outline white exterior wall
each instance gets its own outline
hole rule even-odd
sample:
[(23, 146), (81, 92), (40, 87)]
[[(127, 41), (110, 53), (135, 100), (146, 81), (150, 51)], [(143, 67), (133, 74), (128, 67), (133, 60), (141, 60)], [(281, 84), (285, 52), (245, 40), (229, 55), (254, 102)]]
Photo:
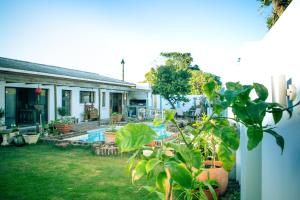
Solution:
[[(186, 97), (190, 100), (187, 102), (182, 103), (184, 102), (182, 102), (178, 104), (175, 105), (177, 111), (177, 108), (179, 111), (179, 109), (184, 112), (189, 111), (190, 108), (195, 105), (195, 101), (198, 106), (199, 100), (200, 97), (201, 99), (202, 95), (186, 95)], [(162, 99), (162, 109), (171, 109), (171, 105), (169, 103), (166, 99), (162, 98), (161, 101)]]
[[(95, 92), (95, 102), (93, 103), (94, 107), (98, 109), (99, 111), (98, 94), (98, 89), (86, 88), (75, 87), (63, 86), (57, 86), (57, 106), (58, 108), (62, 106), (62, 90), (70, 90), (71, 92), (71, 116), (77, 118), (81, 121), (83, 120), (83, 115), (82, 115), (84, 111), (84, 103), (80, 103), (80, 91), (91, 91)], [(52, 109), (51, 112), (54, 112), (54, 109)], [(54, 103), (53, 101), (53, 107), (51, 108), (54, 108)], [(54, 101), (54, 98), (51, 99)]]
[(5, 82), (4, 81), (0, 81), (0, 94), (4, 94), (2, 95), (0, 95), (0, 108), (4, 108), (5, 106)]
[[(300, 174), (299, 168), (300, 160), (300, 106), (294, 108), (292, 120), (285, 114), (281, 122), (276, 125), (277, 129), (274, 129), (283, 136), (285, 140), (285, 148), (283, 154), (281, 155), (280, 149), (277, 145), (274, 138), (265, 133), (262, 145), (250, 152), (246, 150), (246, 130), (241, 130), (241, 145), (239, 151), (241, 160), (238, 166), (241, 176), (241, 192), (242, 200), (271, 200), (279, 200), (286, 199), (295, 200), (300, 198), (298, 194)], [(279, 75), (285, 75), (287, 81), (290, 77), (297, 90), (297, 98), (293, 103), (300, 101), (300, 61), (299, 57), (300, 37), (300, 30), (298, 26), (300, 17), (300, 1), (293, 1), (272, 29), (267, 33), (265, 37), (261, 42), (252, 44), (245, 47), (241, 56), (240, 68), (236, 70), (235, 76), (244, 83), (260, 82), (265, 84), (269, 90), (269, 101), (273, 101), (271, 97), (273, 92), (275, 100), (279, 100), (279, 88), (277, 79)], [(273, 87), (273, 91), (271, 85), (271, 74), (276, 78)], [(269, 116), (265, 123), (273, 123), (273, 117)]]
[[(101, 114), (100, 112), (101, 116), (101, 120), (109, 119), (110, 117), (110, 112), (109, 107), (110, 107), (109, 103), (110, 104), (109, 100), (110, 92), (108, 90), (102, 89), (101, 90)], [(103, 108), (102, 103), (102, 96), (104, 91), (105, 93), (105, 105)]]
[[(57, 108), (62, 107), (62, 90), (71, 90), (71, 116), (77, 118), (81, 121), (83, 120), (84, 103), (80, 103), (80, 91), (91, 91), (95, 92), (95, 98), (94, 107), (99, 110), (99, 103), (98, 88), (85, 88), (77, 87), (61, 86), (57, 86)], [(33, 88), (39, 87), (43, 89), (48, 89), (48, 120), (55, 120), (54, 101), (54, 85), (45, 85), (18, 83), (5, 83), (4, 81), (0, 81), (0, 107), (5, 108), (5, 87)], [(101, 120), (110, 119), (110, 93), (124, 93), (121, 91), (113, 90), (101, 89), (101, 100), (102, 102), (102, 92), (105, 92), (105, 106), (103, 107), (101, 102)], [(136, 96), (142, 96), (148, 99), (148, 93), (140, 93), (142, 94), (137, 93)], [(57, 113), (58, 117), (60, 117)]]

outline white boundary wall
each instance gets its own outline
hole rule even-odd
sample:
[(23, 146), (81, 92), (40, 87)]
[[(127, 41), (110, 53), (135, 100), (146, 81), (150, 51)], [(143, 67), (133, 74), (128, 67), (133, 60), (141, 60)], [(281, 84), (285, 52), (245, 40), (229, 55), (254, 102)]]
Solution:
[[(280, 150), (273, 137), (265, 134), (262, 144), (258, 148), (253, 151), (249, 152), (246, 149), (245, 129), (241, 131), (241, 145), (238, 152), (237, 173), (238, 177), (241, 181), (241, 194), (242, 200), (281, 200), (285, 199), (294, 200), (299, 199), (300, 161), (300, 105), (294, 109), (293, 118), (289, 120), (287, 115), (284, 115), (283, 120), (277, 126), (277, 130), (285, 139), (285, 148), (282, 156)], [(235, 76), (245, 84), (255, 82), (260, 82), (265, 84), (270, 90), (269, 101), (272, 101), (272, 93), (275, 101), (281, 98), (279, 90), (280, 90), (278, 79), (279, 75), (284, 75), (287, 80), (291, 78), (293, 83), (297, 89), (297, 98), (294, 103), (300, 100), (300, 30), (299, 26), (300, 12), (300, 0), (294, 0), (286, 10), (272, 29), (268, 32), (263, 40), (259, 42), (246, 45), (242, 52), (240, 65), (235, 69)], [(274, 123), (270, 115), (265, 123)], [(271, 76), (275, 77), (272, 91)]]

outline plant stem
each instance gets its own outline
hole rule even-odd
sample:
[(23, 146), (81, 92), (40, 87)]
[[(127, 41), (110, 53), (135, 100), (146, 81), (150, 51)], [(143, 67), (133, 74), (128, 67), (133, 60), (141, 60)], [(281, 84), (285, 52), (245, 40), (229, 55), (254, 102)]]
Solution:
[(189, 145), (186, 140), (184, 136), (184, 134), (181, 129), (178, 125), (176, 121), (176, 120), (171, 121), (174, 123), (176, 127), (179, 131), (183, 139), (183, 140), (187, 147), (189, 147)]
[(165, 170), (167, 177), (166, 192), (166, 200), (172, 200), (172, 188), (171, 177), (170, 173), (169, 168), (166, 168)]
[(286, 111), (299, 105), (300, 105), (300, 101), (297, 102), (297, 103), (292, 106), (279, 110), (281, 111), (277, 111), (267, 110), (266, 112), (270, 113), (279, 112)]
[(209, 118), (203, 125), (201, 129), (199, 129), (197, 136), (195, 136), (192, 140), (189, 145), (191, 145), (193, 143), (203, 130), (205, 126), (205, 124), (209, 122), (212, 118), (212, 117), (214, 114), (213, 112), (212, 114)]

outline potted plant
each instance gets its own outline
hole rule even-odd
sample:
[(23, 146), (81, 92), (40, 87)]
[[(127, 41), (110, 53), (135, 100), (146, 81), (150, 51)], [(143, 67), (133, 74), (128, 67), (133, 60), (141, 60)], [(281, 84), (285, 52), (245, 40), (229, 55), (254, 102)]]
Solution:
[(24, 146), (25, 144), (25, 142), (23, 137), (19, 132), (15, 132), (18, 133), (12, 138), (13, 140), (13, 144), (18, 147)]
[(8, 140), (7, 138), (8, 142), (8, 143), (12, 143), (14, 139), (15, 136), (19, 135), (19, 130), (18, 126), (17, 126), (14, 124), (12, 124), (11, 127), (11, 129), (8, 135)]
[(88, 122), (88, 113), (85, 111), (81, 113), (82, 121), (84, 122)]
[[(204, 193), (207, 199), (208, 200), (213, 200), (214, 198), (214, 194), (216, 199), (217, 199), (217, 198), (220, 194), (220, 190), (218, 184), (219, 183), (215, 180), (208, 180), (207, 182), (208, 184), (206, 185), (202, 183), (204, 182), (200, 182), (202, 185), (202, 190)], [(211, 191), (208, 185), (209, 185), (213, 188), (214, 192), (215, 193), (211, 192)]]
[(59, 107), (57, 110), (59, 115), (63, 118), (64, 117), (67, 115), (67, 112), (65, 108), (63, 107)]
[(74, 126), (73, 120), (70, 118), (64, 117), (64, 118), (54, 121), (54, 127), (60, 132), (64, 134), (69, 133), (70, 131)]
[(111, 115), (111, 121), (113, 121), (115, 123), (120, 122), (122, 119), (122, 114), (121, 114), (117, 112), (113, 112)]
[(117, 131), (115, 123), (111, 118), (110, 125), (110, 127), (106, 130), (104, 132), (105, 142), (108, 143), (115, 143), (116, 137), (116, 133)]
[(39, 138), (40, 134), (38, 134), (35, 132), (28, 132), (25, 134), (23, 134), (23, 136), (25, 143), (30, 144), (36, 144)]
[(69, 133), (72, 128), (73, 128), (74, 124), (73, 120), (69, 117), (66, 117), (66, 115), (67, 113), (65, 108), (64, 107), (60, 107), (56, 110), (58, 110), (58, 113), (61, 117), (61, 119), (54, 121), (54, 127), (60, 132), (64, 134)]
[(0, 144), (3, 146), (9, 145), (8, 140), (10, 131), (8, 130), (4, 130), (0, 131)]
[[(222, 142), (222, 138), (219, 137), (211, 131), (204, 130), (199, 132), (199, 136), (196, 140), (195, 147), (200, 149), (205, 159), (203, 162), (204, 170), (198, 175), (198, 181), (213, 180), (217, 181), (219, 188), (219, 192), (221, 196), (226, 192), (228, 184), (228, 171), (230, 171), (232, 167), (233, 163), (230, 163), (230, 167), (226, 171), (223, 167), (223, 162), (219, 160), (218, 151), (219, 153), (219, 148)], [(205, 115), (196, 123), (194, 123), (193, 127), (189, 127), (191, 132), (198, 130), (200, 130), (209, 118)], [(228, 129), (233, 133), (238, 131), (234, 129), (234, 126), (229, 126)], [(222, 125), (230, 125), (228, 121), (224, 120)], [(233, 138), (238, 136), (236, 134)], [(218, 126), (218, 122), (214, 122), (217, 123)]]

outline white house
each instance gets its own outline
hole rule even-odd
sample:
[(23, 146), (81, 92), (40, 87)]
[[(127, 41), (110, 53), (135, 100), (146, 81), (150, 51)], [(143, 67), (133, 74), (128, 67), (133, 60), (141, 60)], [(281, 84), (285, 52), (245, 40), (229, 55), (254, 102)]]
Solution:
[[(98, 110), (97, 118), (103, 120), (108, 120), (113, 112), (121, 113), (127, 116), (128, 109), (132, 109), (136, 106), (148, 108), (148, 97), (150, 90), (146, 88), (137, 88), (135, 84), (103, 76), (98, 74), (59, 67), (46, 65), (0, 57), (0, 107), (5, 108), (5, 124), (8, 126), (15, 124), (22, 126), (28, 126), (33, 125), (40, 120), (35, 107), (39, 103), (42, 107), (42, 119), (43, 123), (53, 120), (58, 118), (57, 108), (64, 107), (68, 115), (82, 120), (86, 104), (92, 106)], [(38, 88), (42, 89), (41, 95), (37, 95), (35, 91)]]

